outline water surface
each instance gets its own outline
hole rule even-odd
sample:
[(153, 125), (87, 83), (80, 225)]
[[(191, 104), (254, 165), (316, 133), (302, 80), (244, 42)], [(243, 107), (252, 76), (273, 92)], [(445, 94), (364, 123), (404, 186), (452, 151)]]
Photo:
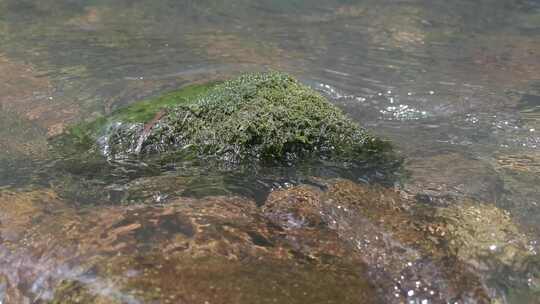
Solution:
[[(0, 0), (0, 188), (19, 198), (30, 192), (53, 205), (48, 208), (17, 213), (46, 220), (25, 226), (54, 231), (51, 223), (69, 216), (92, 227), (84, 218), (104, 216), (108, 207), (119, 213), (143, 204), (161, 204), (179, 197), (189, 199), (240, 196), (255, 200), (259, 206), (270, 190), (303, 183), (321, 185), (305, 176), (339, 176), (330, 168), (316, 168), (303, 175), (282, 167), (258, 180), (239, 174), (219, 175), (186, 163), (171, 169), (121, 166), (106, 172), (97, 164), (78, 175), (75, 169), (60, 179), (47, 157), (47, 138), (59, 134), (67, 125), (107, 114), (120, 107), (184, 85), (231, 77), (242, 72), (274, 69), (288, 72), (327, 96), (347, 114), (374, 133), (393, 141), (405, 160), (406, 176), (396, 187), (432, 206), (447, 206), (449, 202), (467, 198), (506, 210), (526, 235), (533, 252), (540, 237), (540, 95), (540, 2), (532, 0), (424, 1), (337, 0), (327, 1), (196, 1)], [(0, 237), (0, 257), (10, 263), (0, 262), (0, 303), (14, 301), (5, 292), (19, 283), (20, 299), (51, 300), (56, 282), (68, 277), (91, 287), (90, 292), (105, 289), (125, 303), (152, 302), (114, 287), (124, 283), (98, 279), (82, 270), (90, 257), (64, 261), (70, 254), (59, 249), (49, 249), (47, 259), (20, 245), (28, 240), (4, 232)], [(487, 270), (485, 283), (508, 303), (534, 302), (539, 287), (526, 280), (511, 284), (504, 281), (505, 272), (496, 273), (493, 267)], [(162, 226), (136, 236), (133, 246), (139, 250), (153, 247), (181, 224), (164, 220)], [(289, 276), (314, 293), (311, 269), (304, 269)], [(241, 264), (250, 278), (255, 268), (269, 274), (273, 264)], [(403, 300), (436, 302), (442, 299), (411, 295), (403, 288)], [(350, 230), (340, 234), (352, 237), (362, 220), (340, 216), (344, 222), (351, 221)], [(373, 284), (385, 292), (384, 278), (363, 281), (358, 284)], [(83, 244), (89, 236), (75, 233), (71, 240)], [(17, 249), (9, 254), (7, 243), (11, 236)], [(411, 277), (418, 276), (427, 268), (415, 268)], [(239, 278), (236, 284), (257, 290)], [(12, 204), (24, 204), (24, 199), (12, 199)], [(161, 280), (154, 287), (168, 290)], [(15, 267), (22, 271), (17, 275), (9, 274)], [(183, 299), (188, 304), (202, 299)], [(231, 277), (242, 278), (229, 269)], [(367, 259), (367, 268), (375, 261)]]

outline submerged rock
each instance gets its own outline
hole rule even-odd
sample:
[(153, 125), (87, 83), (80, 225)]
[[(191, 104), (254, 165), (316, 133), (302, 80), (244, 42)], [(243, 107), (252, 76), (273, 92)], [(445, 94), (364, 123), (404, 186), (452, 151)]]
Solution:
[[(300, 185), (272, 191), (261, 207), (251, 200), (236, 196), (208, 196), (202, 199), (179, 197), (158, 206), (139, 205), (77, 208), (59, 198), (53, 191), (40, 189), (23, 192), (0, 190), (0, 300), (16, 303), (21, 299), (35, 299), (36, 303), (73, 303), (82, 302), (111, 303), (205, 303), (273, 303), (401, 303), (410, 301), (436, 303), (490, 303), (507, 295), (498, 287), (515, 288), (507, 282), (492, 282), (494, 272), (501, 278), (509, 277), (513, 284), (526, 273), (536, 283), (540, 267), (537, 256), (527, 248), (528, 240), (507, 214), (493, 206), (466, 201), (447, 207), (429, 208), (388, 188), (363, 185), (340, 179), (328, 180), (316, 179), (318, 186)], [(501, 277), (501, 268), (507, 276)]]
[(267, 162), (293, 162), (313, 157), (358, 162), (384, 159), (391, 150), (390, 144), (373, 136), (364, 129), (348, 118), (336, 107), (315, 91), (301, 84), (289, 75), (275, 72), (244, 75), (217, 85), (193, 86), (151, 101), (140, 103), (117, 112), (110, 117), (72, 128), (70, 134), (81, 143), (97, 143), (104, 155), (112, 159), (120, 159), (135, 155), (150, 155), (159, 152), (182, 152), (201, 158), (212, 158), (229, 163), (235, 164), (248, 160)]
[(456, 152), (440, 153), (434, 155), (418, 155), (408, 158), (405, 164), (407, 171), (410, 172), (410, 177), (405, 183), (404, 188), (406, 191), (416, 195), (423, 200), (430, 203), (443, 205), (449, 201), (469, 197), (475, 198), (481, 201), (495, 201), (500, 200), (501, 196), (502, 181), (489, 163), (471, 156)]
[(487, 269), (492, 266), (519, 269), (519, 262), (523, 262), (525, 258), (532, 255), (530, 251), (527, 237), (519, 231), (517, 225), (513, 222), (508, 213), (494, 206), (476, 203), (469, 201), (465, 201), (457, 205), (438, 209), (434, 214), (444, 225), (445, 236), (449, 250), (461, 260), (465, 261), (478, 269)]
[(7, 212), (0, 225), (0, 233), (4, 241), (0, 243), (0, 289), (0, 302), (9, 303), (205, 303), (379, 303), (378, 296), (367, 278), (365, 264), (349, 252), (348, 245), (340, 240), (335, 232), (329, 229), (290, 234), (266, 219), (254, 202), (238, 197), (208, 197), (203, 200), (180, 198), (160, 207), (144, 206), (75, 209), (47, 190), (35, 190), (23, 193), (0, 192), (6, 203), (0, 207)]
[(504, 196), (500, 203), (506, 208), (512, 210), (513, 214), (519, 217), (520, 221), (538, 236), (540, 236), (540, 228), (537, 224), (540, 219), (540, 214), (537, 212), (540, 201), (540, 187), (537, 186), (540, 184), (540, 152), (536, 151), (505, 151), (495, 156), (493, 163), (496, 171), (504, 182)]
[(376, 285), (387, 303), (429, 300), (434, 303), (492, 303), (506, 297), (517, 286), (521, 288), (538, 280), (538, 259), (535, 252), (531, 250), (528, 238), (513, 221), (507, 213), (494, 206), (465, 199), (458, 201), (448, 207), (436, 207), (424, 205), (396, 191), (382, 187), (361, 185), (345, 180), (325, 181), (327, 191), (304, 185), (284, 190), (272, 192), (263, 208), (263, 212), (272, 222), (286, 230), (289, 235), (319, 230), (323, 227), (329, 227), (338, 233), (340, 239), (351, 244), (356, 253), (368, 266), (371, 281)]

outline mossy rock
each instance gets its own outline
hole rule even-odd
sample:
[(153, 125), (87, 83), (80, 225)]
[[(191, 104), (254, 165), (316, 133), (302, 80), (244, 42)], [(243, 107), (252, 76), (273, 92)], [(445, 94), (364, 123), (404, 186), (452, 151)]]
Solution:
[(318, 93), (290, 76), (279, 72), (246, 74), (223, 83), (191, 86), (155, 99), (141, 102), (115, 112), (109, 117), (104, 117), (91, 122), (72, 127), (63, 139), (68, 138), (70, 143), (88, 150), (98, 151), (109, 159), (123, 159), (133, 157), (145, 157), (167, 153), (190, 155), (198, 159), (212, 159), (231, 164), (250, 162), (291, 164), (301, 160), (311, 159), (334, 160), (351, 162), (388, 161), (392, 150), (389, 143), (371, 135)]
[(521, 232), (518, 225), (513, 221), (509, 213), (494, 206), (466, 200), (459, 204), (437, 209), (435, 215), (444, 225), (446, 244), (450, 252), (462, 260), (478, 269), (488, 269), (494, 265), (499, 268), (505, 267), (519, 272), (521, 264), (533, 255), (529, 248), (529, 238)]
[(104, 116), (69, 127), (66, 133), (53, 139), (52, 143), (56, 145), (62, 144), (62, 149), (71, 148), (78, 152), (82, 149), (91, 149), (96, 143), (97, 139), (101, 136), (106, 134), (108, 128), (116, 124), (143, 124), (147, 123), (154, 118), (157, 113), (168, 107), (195, 101), (197, 97), (205, 93), (217, 83), (212, 82), (211, 83), (190, 85), (154, 98), (147, 99), (133, 104), (127, 107), (118, 109), (108, 116)]

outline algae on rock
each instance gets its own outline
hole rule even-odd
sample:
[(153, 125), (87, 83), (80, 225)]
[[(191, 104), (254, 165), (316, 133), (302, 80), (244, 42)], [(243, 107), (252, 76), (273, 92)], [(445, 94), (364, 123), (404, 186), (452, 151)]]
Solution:
[(220, 84), (190, 90), (200, 94), (196, 99), (191, 92), (186, 99), (184, 90), (153, 102), (140, 103), (119, 111), (110, 118), (71, 128), (71, 134), (83, 139), (90, 138), (98, 142), (101, 152), (111, 159), (119, 159), (137, 155), (149, 155), (158, 152), (178, 152), (183, 151), (200, 158), (212, 158), (229, 163), (237, 164), (247, 160), (288, 163), (315, 157), (355, 162), (369, 160), (386, 156), (391, 150), (389, 143), (372, 136), (364, 129), (348, 118), (336, 107), (315, 91), (301, 84), (289, 75), (277, 72), (247, 74)]
[(438, 209), (435, 214), (445, 225), (447, 243), (448, 249), (460, 259), (480, 269), (489, 267), (485, 263), (491, 262), (499, 266), (506, 266), (512, 268), (519, 268), (520, 262), (533, 254), (529, 251), (528, 238), (519, 231), (518, 227), (512, 220), (508, 213), (494, 206), (472, 202), (466, 200), (460, 204)]
[(53, 139), (52, 143), (56, 145), (61, 145), (62, 151), (79, 152), (82, 150), (90, 149), (94, 146), (99, 137), (116, 127), (135, 129), (147, 123), (154, 118), (156, 114), (168, 107), (178, 104), (191, 102), (198, 96), (208, 91), (215, 83), (196, 84), (181, 88), (163, 95), (138, 102), (130, 106), (116, 110), (109, 117), (99, 117), (93, 120), (84, 122), (69, 128), (66, 133)]

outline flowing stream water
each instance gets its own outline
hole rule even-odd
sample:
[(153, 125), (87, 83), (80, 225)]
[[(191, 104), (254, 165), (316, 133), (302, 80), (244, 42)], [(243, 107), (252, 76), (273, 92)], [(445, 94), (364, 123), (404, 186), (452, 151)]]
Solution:
[[(489, 298), (500, 303), (540, 303), (540, 259), (536, 255), (540, 233), (540, 2), (536, 0), (403, 0), (255, 0), (116, 0), (0, 0), (0, 303), (307, 303), (481, 303), (488, 300), (451, 282), (459, 277), (445, 264), (458, 262), (469, 268)], [(344, 177), (331, 168), (306, 168), (301, 174), (289, 168), (274, 168), (260, 178), (238, 172), (217, 175), (195, 164), (183, 163), (166, 170), (136, 163), (105, 169), (100, 162), (81, 166), (50, 161), (48, 139), (62, 133), (69, 124), (91, 120), (132, 103), (190, 84), (229, 78), (243, 72), (282, 70), (317, 90), (357, 122), (379, 136), (391, 140), (404, 159), (405, 174), (396, 184), (372, 185), (370, 178), (349, 178), (369, 189), (356, 195), (358, 202), (387, 191), (415, 200), (414, 208), (441, 208), (444, 217), (463, 201), (471, 208), (482, 206), (475, 220), (490, 225), (470, 228), (472, 237), (445, 259), (406, 242), (405, 232), (381, 227), (363, 209), (355, 213), (328, 203), (336, 200), (324, 179)], [(283, 221), (269, 217), (273, 225), (264, 226), (260, 210), (271, 210), (273, 196), (308, 184), (325, 200), (318, 208), (324, 228), (290, 232), (306, 224), (291, 216), (282, 230), (273, 227)], [(476, 254), (460, 249), (481, 248), (497, 253), (501, 245), (524, 243), (526, 250), (479, 263)], [(283, 257), (277, 247), (304, 255), (306, 262)], [(186, 243), (195, 262), (188, 262), (175, 256)], [(455, 226), (467, 217), (456, 211)], [(74, 165), (67, 175), (57, 167)], [(227, 244), (212, 247), (219, 239)], [(490, 236), (502, 243), (489, 243)], [(316, 246), (309, 239), (321, 240)]]

